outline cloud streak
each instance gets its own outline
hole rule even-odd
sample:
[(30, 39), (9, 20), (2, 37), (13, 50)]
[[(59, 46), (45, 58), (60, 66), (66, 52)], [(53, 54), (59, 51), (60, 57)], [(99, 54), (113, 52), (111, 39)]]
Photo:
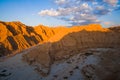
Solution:
[(116, 5), (118, 2), (118, 0), (102, 0), (105, 2), (113, 6), (117, 6)]
[(59, 16), (60, 15), (59, 11), (53, 9), (47, 10), (48, 9), (44, 10), (43, 10), (38, 13), (39, 14), (42, 16), (46, 15), (51, 16)]
[(62, 20), (66, 21), (71, 24), (74, 25), (82, 25), (92, 23), (99, 23), (101, 22), (98, 18), (111, 12), (116, 9), (118, 9), (118, 4), (117, 6), (118, 0), (55, 0), (55, 4), (59, 6), (58, 7), (57, 9), (51, 9), (41, 10), (38, 14), (42, 16), (50, 16), (55, 17)]

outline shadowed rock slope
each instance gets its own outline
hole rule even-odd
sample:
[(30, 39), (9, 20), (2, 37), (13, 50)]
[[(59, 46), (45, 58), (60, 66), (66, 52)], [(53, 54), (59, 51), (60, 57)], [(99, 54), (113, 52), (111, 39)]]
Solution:
[[(28, 54), (24, 54), (23, 56), (24, 60), (28, 62), (29, 64), (37, 66), (37, 70), (41, 72), (43, 74), (49, 74), (49, 72), (51, 65), (52, 64), (56, 61), (63, 60), (63, 59), (67, 59), (72, 56), (79, 53), (83, 50), (91, 48), (120, 48), (120, 32), (117, 32), (113, 30), (109, 29), (104, 29), (101, 27), (96, 27), (92, 25), (90, 26), (92, 27), (88, 26), (79, 28), (80, 27), (76, 27), (69, 28), (77, 31), (72, 31), (70, 31), (72, 32), (63, 36), (65, 37), (59, 37), (60, 40), (57, 41), (55, 40), (57, 42), (51, 42), (55, 39), (57, 38), (54, 37), (62, 36), (64, 35), (58, 34), (54, 35), (49, 41), (49, 42), (39, 45), (36, 46), (29, 51), (28, 50)], [(70, 32), (69, 30), (68, 32)]]

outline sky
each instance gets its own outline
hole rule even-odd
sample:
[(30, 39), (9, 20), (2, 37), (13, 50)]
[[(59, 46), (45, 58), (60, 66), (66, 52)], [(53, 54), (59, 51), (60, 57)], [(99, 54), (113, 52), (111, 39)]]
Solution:
[(98, 23), (102, 25), (104, 27), (108, 27), (113, 26), (120, 25), (120, 0), (0, 0), (0, 20), (3, 21), (20, 21), (25, 24), (27, 25), (34, 26), (41, 24), (48, 26), (67, 26), (80, 25), (84, 25), (94, 23)]

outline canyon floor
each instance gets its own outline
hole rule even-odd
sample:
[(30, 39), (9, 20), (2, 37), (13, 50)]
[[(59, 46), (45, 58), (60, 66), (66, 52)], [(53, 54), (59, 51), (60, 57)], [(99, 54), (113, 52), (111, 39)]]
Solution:
[(87, 49), (82, 51), (82, 52), (71, 57), (67, 59), (64, 59), (60, 61), (56, 61), (51, 65), (50, 72), (47, 76), (43, 76), (37, 71), (35, 66), (32, 66), (28, 64), (22, 60), (22, 55), (27, 53), (28, 50), (31, 50), (29, 49), (24, 51), (23, 52), (12, 57), (6, 58), (0, 60), (0, 80), (120, 80), (120, 68), (119, 70), (120, 64), (120, 53), (119, 51), (120, 49), (104, 48), (90, 48), (92, 49)]

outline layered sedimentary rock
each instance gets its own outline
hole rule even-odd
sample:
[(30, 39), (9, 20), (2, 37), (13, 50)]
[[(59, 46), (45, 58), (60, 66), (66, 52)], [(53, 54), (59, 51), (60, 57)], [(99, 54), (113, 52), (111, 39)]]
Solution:
[[(93, 24), (85, 26), (75, 26), (70, 28), (64, 27), (60, 27), (52, 28), (41, 25), (35, 26), (34, 27), (28, 26), (18, 21), (8, 22), (6, 22), (0, 21), (0, 49), (1, 47), (0, 51), (0, 53), (1, 51), (0, 56), (8, 55), (12, 53), (16, 53), (30, 47), (31, 46), (33, 46), (39, 43), (50, 42), (54, 42), (59, 41), (63, 37), (68, 34), (70, 33), (79, 31), (83, 30), (92, 31), (90, 30), (98, 31), (96, 30), (100, 31), (99, 30), (103, 31), (107, 31), (107, 29), (103, 29), (99, 24)], [(5, 47), (4, 48), (4, 49), (1, 48)]]
[[(1, 20), (0, 25), (0, 49), (1, 47), (0, 51), (0, 53), (1, 51), (0, 56), (7, 55), (13, 52), (20, 51), (24, 49), (29, 48), (31, 46), (33, 46), (39, 43), (41, 43), (47, 39), (51, 36), (55, 35), (54, 34), (54, 31), (53, 33), (52, 29), (49, 28), (41, 25), (35, 27), (27, 26), (20, 22), (2, 22)], [(1, 49), (4, 47), (6, 49)]]
[[(49, 68), (52, 66), (50, 65), (56, 61), (66, 59), (74, 55), (79, 53), (83, 50), (90, 48), (120, 48), (120, 33), (110, 29), (105, 29), (99, 26), (100, 27), (94, 26), (96, 25), (92, 26), (92, 24), (90, 28), (90, 26), (80, 27), (82, 28), (75, 27), (71, 27), (73, 28), (72, 30), (74, 31), (69, 31), (67, 28), (68, 32), (64, 35), (65, 36), (61, 35), (60, 36), (57, 34), (52, 37), (54, 38), (49, 40), (48, 39), (49, 43), (42, 44), (37, 46), (33, 48), (29, 51), (28, 50), (28, 54), (23, 55), (25, 61), (26, 60), (29, 64), (36, 65), (39, 67), (36, 69), (40, 70), (41, 73), (45, 73), (48, 74), (49, 72)], [(44, 66), (45, 69), (46, 67), (48, 71), (42, 71)], [(55, 36), (58, 40), (57, 42)], [(55, 38), (55, 43), (54, 41)], [(42, 69), (41, 67), (42, 65)], [(76, 28), (78, 29), (75, 29)], [(59, 36), (59, 39), (58, 37)]]
[[(97, 24), (93, 24), (82, 26), (75, 26), (68, 28), (64, 27), (60, 27), (52, 28), (41, 25), (33, 27), (24, 25), (20, 22), (2, 22), (1, 20), (0, 25), (0, 56), (7, 55), (14, 52), (23, 50), (32, 46), (34, 46), (26, 51), (26, 54), (23, 55), (23, 60), (27, 62), (31, 65), (35, 66), (35, 70), (36, 70), (42, 74), (44, 76), (48, 75), (50, 71), (51, 65), (55, 63), (54, 62), (68, 59), (69, 57), (69, 59), (73, 56), (78, 54), (82, 51), (92, 48), (106, 48), (115, 49), (119, 51), (115, 51), (111, 52), (111, 50), (107, 52), (105, 52), (109, 54), (104, 54), (104, 53), (98, 56), (102, 59), (101, 60), (98, 65), (100, 66), (96, 67), (95, 66), (97, 74), (96, 72), (95, 75), (98, 75), (101, 79), (105, 80), (109, 78), (111, 75), (115, 75), (112, 73), (117, 73), (115, 74), (119, 75), (119, 60), (120, 36), (120, 27), (102, 28), (101, 25)], [(84, 76), (88, 76), (89, 73), (87, 73), (90, 68), (91, 70), (91, 66), (85, 66), (82, 70)], [(93, 55), (91, 54), (87, 53), (83, 55)], [(106, 71), (106, 73), (103, 71), (101, 74), (101, 69)], [(114, 78), (115, 80), (116, 75), (111, 78)], [(106, 74), (104, 75), (100, 75), (104, 73)], [(102, 68), (98, 67), (101, 66)], [(114, 67), (115, 69), (115, 70), (113, 69)], [(35, 45), (38, 44), (40, 45)], [(113, 65), (115, 66), (111, 66), (112, 65)], [(93, 65), (92, 68), (94, 67)], [(85, 79), (88, 80), (90, 79)], [(110, 75), (109, 73), (110, 71)]]

